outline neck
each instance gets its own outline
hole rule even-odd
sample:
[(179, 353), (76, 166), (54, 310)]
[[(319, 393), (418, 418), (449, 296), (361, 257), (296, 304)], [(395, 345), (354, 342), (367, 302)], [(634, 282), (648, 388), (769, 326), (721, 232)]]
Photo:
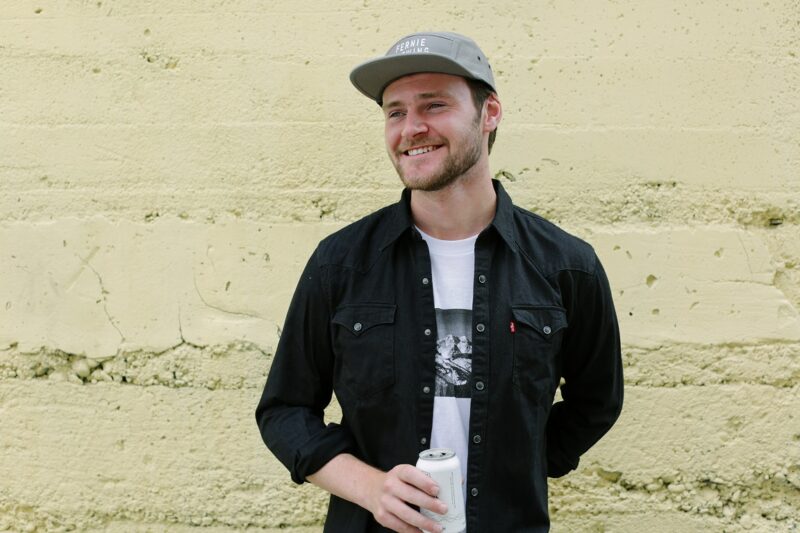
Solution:
[(496, 209), (496, 194), (487, 168), (483, 178), (466, 175), (462, 176), (452, 184), (442, 190), (429, 192), (417, 190), (412, 191), (411, 200), (411, 212), (415, 223), (423, 232), (437, 239), (448, 240), (464, 239), (479, 233), (490, 224), (494, 217)]

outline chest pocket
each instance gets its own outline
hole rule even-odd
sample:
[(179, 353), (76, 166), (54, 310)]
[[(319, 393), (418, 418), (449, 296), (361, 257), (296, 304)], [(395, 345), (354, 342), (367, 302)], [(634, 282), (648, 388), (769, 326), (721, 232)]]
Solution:
[(341, 360), (338, 380), (350, 391), (360, 398), (367, 397), (394, 384), (395, 380), (394, 339), (394, 328), (396, 305), (390, 304), (365, 304), (345, 304), (336, 310), (332, 319), (334, 339), (334, 352)]
[(534, 306), (520, 305), (512, 307), (512, 315), (516, 328), (513, 338), (513, 382), (516, 387), (533, 392), (543, 386), (540, 380), (548, 380), (551, 384), (557, 382), (559, 378), (555, 359), (560, 349), (563, 335), (567, 327), (566, 311), (562, 308), (553, 306)]

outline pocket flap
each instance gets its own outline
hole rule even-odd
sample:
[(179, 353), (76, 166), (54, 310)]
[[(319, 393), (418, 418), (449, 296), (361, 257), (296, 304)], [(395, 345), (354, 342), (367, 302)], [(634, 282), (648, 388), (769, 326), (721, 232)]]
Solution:
[(533, 306), (521, 305), (519, 306), (512, 306), (512, 315), (515, 321), (535, 330), (544, 337), (548, 338), (553, 334), (567, 327), (566, 311), (562, 308), (551, 306)]
[(342, 326), (356, 336), (358, 336), (377, 325), (394, 323), (396, 309), (396, 305), (392, 304), (348, 304), (338, 308), (335, 313), (332, 322)]

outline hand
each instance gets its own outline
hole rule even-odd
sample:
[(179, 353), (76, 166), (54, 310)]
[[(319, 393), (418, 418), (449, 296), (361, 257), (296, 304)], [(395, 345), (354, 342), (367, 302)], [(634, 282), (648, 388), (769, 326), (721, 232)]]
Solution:
[(432, 532), (441, 533), (441, 526), (414, 509), (411, 504), (439, 514), (446, 514), (447, 506), (435, 497), (439, 491), (438, 485), (422, 471), (411, 465), (402, 464), (385, 473), (375, 477), (369, 508), (377, 522), (384, 526), (400, 533), (419, 533), (421, 529)]

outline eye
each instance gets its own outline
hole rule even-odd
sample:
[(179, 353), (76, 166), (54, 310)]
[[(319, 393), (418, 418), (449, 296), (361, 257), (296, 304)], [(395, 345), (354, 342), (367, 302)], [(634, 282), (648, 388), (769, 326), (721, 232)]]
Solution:
[(392, 111), (388, 113), (387, 118), (392, 119), (400, 118), (401, 117), (405, 114), (401, 111)]
[(445, 105), (444, 103), (438, 102), (434, 102), (428, 105), (429, 109), (444, 107)]

